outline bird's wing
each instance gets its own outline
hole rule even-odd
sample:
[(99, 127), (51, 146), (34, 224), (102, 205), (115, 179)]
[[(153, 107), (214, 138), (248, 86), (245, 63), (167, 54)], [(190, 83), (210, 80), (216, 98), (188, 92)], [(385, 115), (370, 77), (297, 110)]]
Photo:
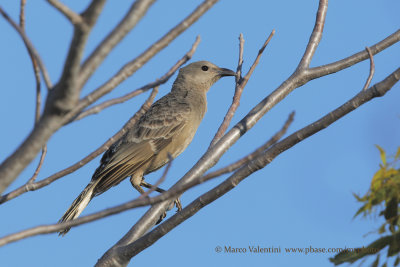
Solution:
[(120, 183), (122, 180), (131, 175), (141, 167), (153, 160), (155, 156), (171, 142), (174, 136), (182, 130), (188, 119), (187, 115), (190, 111), (189, 106), (174, 99), (168, 99), (162, 98), (153, 104), (149, 110), (143, 115), (131, 130), (105, 153), (101, 161), (101, 164), (93, 176), (93, 180), (101, 179), (96, 189), (96, 194), (99, 194)]

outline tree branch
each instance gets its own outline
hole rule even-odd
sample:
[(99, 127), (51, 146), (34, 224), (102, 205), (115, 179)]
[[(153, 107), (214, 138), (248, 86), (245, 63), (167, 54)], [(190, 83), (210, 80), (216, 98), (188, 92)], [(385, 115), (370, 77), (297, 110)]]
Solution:
[[(355, 54), (341, 60), (328, 64), (312, 68), (307, 71), (308, 77), (310, 80), (314, 79), (334, 73), (352, 66), (360, 62), (369, 58), (368, 52), (365, 49)], [(396, 43), (400, 41), (400, 29), (383, 40), (379, 42), (374, 45), (369, 47), (373, 55), (375, 55), (391, 46)]]
[(67, 6), (57, 0), (47, 0), (47, 2), (55, 8), (67, 18), (73, 25), (84, 24), (84, 20), (83, 20), (82, 16), (81, 16), (73, 11)]
[(366, 49), (369, 55), (370, 61), (370, 70), (369, 75), (363, 88), (363, 90), (367, 90), (365, 89), (369, 88), (371, 82), (374, 74), (375, 72), (375, 66), (374, 62), (373, 55), (369, 47), (366, 47)]
[(234, 171), (254, 159), (262, 153), (267, 149), (276, 143), (286, 132), (288, 128), (291, 124), (293, 121), (295, 112), (292, 112), (289, 116), (287, 120), (279, 132), (278, 132), (268, 140), (268, 141), (251, 153), (235, 162), (225, 167), (219, 169), (215, 171), (209, 173), (203, 176), (201, 179), (206, 181), (215, 177), (217, 177), (230, 172)]
[(326, 15), (328, 7), (328, 0), (320, 0), (319, 3), (319, 7), (317, 13), (317, 15), (314, 27), (304, 54), (298, 66), (298, 69), (308, 69), (311, 61), (320, 42), (322, 38), (323, 29), (324, 29)]
[(53, 86), (46, 68), (41, 59), (38, 52), (37, 51), (25, 33), (23, 29), (16, 24), (0, 6), (0, 14), (5, 18), (7, 22), (9, 22), (12, 27), (16, 30), (22, 39), (25, 45), (28, 50), (34, 57), (36, 59), (42, 74), (43, 78), (48, 89), (51, 89)]
[(240, 100), (243, 90), (252, 74), (255, 68), (258, 64), (262, 54), (264, 50), (272, 38), (275, 33), (275, 30), (273, 30), (259, 51), (257, 56), (254, 62), (245, 77), (241, 79), (241, 69), (243, 61), (243, 49), (244, 41), (242, 33), (239, 38), (240, 42), (239, 49), (239, 57), (237, 77), (235, 78), (239, 79), (236, 82), (235, 92), (232, 103), (228, 110), (224, 119), (211, 142), (210, 147), (216, 144), (224, 134), (229, 126), (234, 115), (236, 111), (240, 104)]
[[(40, 70), (37, 61), (29, 49), (27, 49), (32, 63), (35, 78), (36, 86), (36, 103), (34, 123), (35, 124), (39, 121), (40, 117), (41, 99), (41, 91)], [(27, 183), (33, 183), (37, 177), (39, 173), (43, 163), (47, 152), (47, 145), (44, 145), (42, 151), (41, 157), (40, 157), (38, 165), (34, 173)], [(21, 0), (20, 5), (20, 27), (23, 32), (25, 32), (25, 10), (26, 0)]]
[(20, 14), (19, 19), (20, 17), (19, 23), (19, 27), (24, 30), (25, 28), (25, 12), (26, 0), (21, 0), (20, 3)]
[[(51, 136), (64, 124), (62, 120), (66, 117), (65, 112), (69, 111), (76, 103), (79, 98), (80, 91), (76, 89), (76, 75), (79, 71), (79, 66), (84, 46), (88, 36), (89, 29), (93, 26), (103, 7), (105, 0), (94, 0), (83, 13), (82, 16), (85, 20), (85, 26), (81, 25), (75, 27), (75, 32), (65, 64), (62, 76), (56, 86), (49, 91), (46, 102), (43, 114), (33, 129), (28, 136), (22, 143), (0, 166), (0, 193), (3, 193), (6, 188), (12, 183), (24, 168), (35, 158), (37, 154)], [(46, 77), (43, 66), (35, 50), (30, 45), (32, 54), (34, 55), (42, 72), (44, 79), (50, 89), (49, 81)], [(14, 23), (17, 29), (24, 38), (25, 43), (27, 39), (22, 30)], [(0, 13), (5, 14), (1, 8)]]
[(119, 42), (130, 32), (143, 17), (146, 13), (155, 0), (136, 0), (132, 5), (127, 13), (124, 17), (119, 23), (108, 35), (96, 48), (91, 54), (85, 61), (82, 65), (81, 70), (79, 76), (78, 87), (82, 88), (83, 86), (94, 72), (100, 65), (106, 57)]
[(65, 114), (75, 107), (79, 100), (81, 88), (78, 87), (78, 79), (81, 68), (80, 64), (89, 34), (96, 22), (98, 17), (100, 14), (105, 3), (105, 0), (93, 0), (87, 8), (81, 15), (85, 23), (79, 24), (75, 24), (73, 37), (69, 49), (64, 65), (61, 77), (54, 89), (48, 95), (45, 108), (44, 113), (59, 114)]

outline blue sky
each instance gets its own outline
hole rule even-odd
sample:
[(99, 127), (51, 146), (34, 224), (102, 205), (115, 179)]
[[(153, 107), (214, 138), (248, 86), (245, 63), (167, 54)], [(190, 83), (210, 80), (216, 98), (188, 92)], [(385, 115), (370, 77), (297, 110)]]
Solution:
[[(284, 252), (284, 248), (296, 247), (331, 248), (356, 247), (366, 245), (377, 238), (377, 234), (364, 235), (379, 228), (382, 218), (351, 219), (359, 207), (351, 192), (365, 194), (379, 163), (379, 153), (373, 144), (379, 144), (392, 155), (400, 144), (400, 112), (398, 107), (400, 88), (398, 83), (386, 96), (370, 102), (279, 156), (267, 167), (248, 178), (233, 190), (199, 212), (132, 260), (129, 266), (157, 266), (174, 264), (178, 266), (294, 266), (332, 266), (327, 259), (334, 254), (290, 254)], [(314, 23), (318, 1), (255, 1), (221, 0), (197, 22), (142, 68), (102, 100), (120, 96), (160, 77), (188, 50), (198, 34), (202, 40), (192, 60), (208, 60), (222, 67), (236, 69), (239, 32), (245, 37), (244, 68), (246, 72), (262, 44), (273, 28), (276, 32), (245, 90), (233, 123), (237, 122), (255, 105), (284, 81), (293, 72), (303, 53)], [(290, 112), (296, 110), (295, 120), (289, 130), (289, 134), (318, 119), (351, 98), (361, 90), (368, 75), (369, 62), (365, 61), (349, 69), (311, 82), (297, 89), (273, 109), (229, 150), (215, 168), (224, 166), (259, 146), (281, 127)], [(34, 237), (2, 247), (0, 251), (3, 266), (90, 266), (131, 227), (146, 209), (140, 208), (72, 229), (63, 239), (54, 234)], [(395, 0), (338, 0), (330, 1), (323, 39), (310, 66), (317, 66), (341, 59), (376, 43), (397, 30), (400, 24), (400, 2)], [(0, 44), (0, 76), (3, 84), (0, 91), (1, 161), (21, 143), (32, 128), (34, 107), (34, 81), (30, 61), (20, 38), (4, 20), (0, 19), (3, 40)], [(53, 136), (48, 144), (48, 153), (39, 180), (74, 163), (91, 152), (122, 127), (147, 97), (147, 93), (121, 105), (114, 106), (101, 113), (64, 127)], [(99, 162), (97, 158), (79, 170), (38, 191), (29, 193), (0, 206), (0, 236), (41, 224), (55, 223), (89, 181)], [(100, 86), (123, 65), (140, 53), (193, 10), (201, 1), (160, 0), (155, 3), (141, 22), (113, 51), (83, 89), (83, 95)], [(48, 69), (53, 82), (58, 80), (73, 30), (66, 19), (44, 1), (28, 1), (26, 8), (26, 30)], [(192, 143), (184, 153), (175, 160), (163, 187), (167, 188), (176, 182), (204, 152), (230, 104), (234, 88), (233, 78), (224, 78), (212, 87), (208, 95), (208, 111)], [(130, 5), (127, 1), (108, 1), (89, 40), (85, 54), (89, 54), (96, 45), (114, 26)], [(87, 214), (128, 201), (137, 196), (127, 180), (93, 200), (83, 214)], [(380, 81), (399, 66), (400, 43), (375, 56), (376, 71), (372, 83)], [(282, 253), (260, 255), (216, 253), (215, 246), (246, 247), (250, 245), (281, 248)], [(197, 196), (221, 182), (223, 177), (191, 190), (182, 196), (182, 204), (187, 205)], [(36, 167), (37, 158), (11, 186), (11, 190), (25, 183)], [(14, 19), (18, 18), (18, 2), (3, 1), (2, 6)], [(73, 9), (79, 12), (87, 5), (87, 1), (63, 1)], [(174, 77), (160, 88), (159, 98), (170, 90)], [(161, 175), (160, 171), (145, 177), (149, 181), (154, 181)]]

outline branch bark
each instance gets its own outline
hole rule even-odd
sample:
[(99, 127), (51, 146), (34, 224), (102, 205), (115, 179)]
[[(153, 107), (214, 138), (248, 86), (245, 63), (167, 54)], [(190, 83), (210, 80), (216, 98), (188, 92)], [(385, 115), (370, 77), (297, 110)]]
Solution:
[(25, 33), (25, 31), (12, 20), (4, 10), (0, 7), (0, 14), (5, 18), (7, 22), (9, 22), (12, 27), (16, 30), (21, 37), (24, 43), (28, 50), (35, 58), (36, 59), (42, 74), (43, 78), (48, 89), (51, 89), (53, 86), (50, 77), (46, 68), (42, 60), (41, 59), (39, 54)]
[(79, 24), (83, 24), (84, 22), (83, 17), (73, 11), (67, 6), (57, 0), (47, 0), (47, 2), (59, 11), (74, 25)]

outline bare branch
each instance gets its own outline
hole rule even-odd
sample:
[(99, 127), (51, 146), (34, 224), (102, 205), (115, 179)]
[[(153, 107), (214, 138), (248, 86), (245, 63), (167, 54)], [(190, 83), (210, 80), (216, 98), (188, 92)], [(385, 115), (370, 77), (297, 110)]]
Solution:
[(75, 171), (83, 166), (101, 154), (106, 150), (117, 140), (124, 135), (126, 131), (135, 124), (138, 119), (148, 110), (154, 100), (155, 97), (158, 92), (158, 87), (155, 87), (149, 97), (141, 107), (135, 114), (123, 127), (123, 128), (110, 138), (101, 146), (87, 156), (76, 163), (67, 168), (56, 173), (40, 181), (22, 186), (9, 193), (0, 197), (0, 204), (1, 204), (19, 196), (20, 195), (29, 191), (34, 191), (43, 187), (53, 182), (66, 175)]
[(80, 24), (84, 24), (83, 18), (78, 14), (73, 11), (67, 6), (57, 0), (47, 0), (47, 2), (59, 11), (74, 25)]
[[(259, 51), (257, 56), (253, 64), (248, 72), (243, 79), (241, 79), (236, 83), (235, 92), (232, 103), (225, 117), (213, 139), (211, 142), (210, 147), (214, 145), (219, 141), (226, 131), (229, 126), (232, 119), (237, 109), (240, 104), (240, 100), (243, 90), (252, 74), (255, 68), (258, 64), (262, 54), (275, 33), (275, 30), (273, 30)], [(237, 73), (237, 77), (241, 75), (241, 66), (244, 60), (240, 57), (244, 48), (240, 47), (239, 49), (239, 58), (238, 71), (240, 69), (240, 73)], [(242, 34), (240, 36), (242, 39), (239, 38), (240, 42), (240, 46), (242, 46), (244, 42)]]
[(235, 88), (235, 92), (233, 98), (232, 103), (227, 112), (225, 116), (223, 121), (219, 127), (214, 137), (210, 143), (209, 147), (212, 147), (220, 139), (227, 129), (232, 119), (234, 114), (240, 103), (241, 94), (242, 94), (244, 87), (239, 86), (242, 79), (243, 54), (244, 48), (244, 40), (243, 35), (244, 34), (240, 33), (239, 38), (239, 54), (237, 70), (235, 78), (236, 85)]
[(289, 116), (287, 120), (281, 129), (265, 143), (261, 146), (251, 153), (242, 158), (235, 162), (227, 166), (207, 174), (202, 177), (201, 180), (205, 180), (205, 181), (222, 175), (234, 171), (254, 159), (261, 154), (267, 149), (276, 143), (286, 132), (288, 128), (291, 124), (293, 121), (295, 112), (292, 112)]
[[(34, 73), (36, 84), (36, 99), (35, 118), (34, 123), (36, 124), (39, 120), (40, 116), (41, 98), (41, 91), (40, 70), (37, 61), (29, 49), (27, 49), (32, 63)], [(37, 177), (39, 173), (45, 158), (47, 151), (47, 145), (44, 145), (40, 159), (37, 167), (34, 173), (30, 179), (28, 180), (27, 184), (33, 183)], [(25, 12), (26, 0), (21, 0), (20, 5), (20, 26), (21, 30), (25, 32)]]
[[(310, 80), (314, 79), (331, 74), (352, 66), (360, 62), (369, 58), (368, 52), (365, 49), (355, 54), (341, 60), (328, 64), (312, 68), (307, 71), (308, 76)], [(396, 43), (400, 41), (400, 29), (383, 40), (379, 42), (374, 45), (369, 47), (373, 55), (375, 55), (391, 46)]]
[(19, 19), (20, 17), (19, 26), (20, 28), (24, 30), (25, 28), (25, 12), (26, 0), (21, 0), (20, 3), (20, 14)]
[(298, 66), (298, 69), (308, 69), (313, 56), (314, 56), (316, 50), (321, 40), (325, 22), (326, 15), (328, 7), (328, 0), (320, 0), (316, 18), (316, 21), (314, 27), (304, 54)]
[(68, 121), (78, 113), (101, 97), (110, 92), (118, 85), (133, 74), (140, 68), (160, 51), (164, 48), (185, 30), (195, 22), (219, 0), (205, 0), (187, 17), (180, 23), (172, 29), (160, 39), (152, 45), (138, 57), (124, 65), (114, 76), (101, 86), (83, 98), (71, 114)]
[(25, 186), (28, 186), (26, 185), (30, 184), (34, 183), (39, 173), (45, 157), (47, 152), (47, 145), (45, 145), (42, 150), (42, 153), (37, 167), (32, 177), (30, 178)]
[(370, 70), (369, 75), (365, 84), (363, 88), (364, 91), (368, 89), (366, 88), (369, 88), (371, 82), (374, 74), (375, 72), (375, 66), (374, 62), (373, 55), (369, 47), (366, 47), (366, 49), (369, 55), (370, 61)]
[(28, 50), (34, 57), (36, 59), (42, 74), (43, 78), (48, 89), (52, 89), (52, 84), (48, 73), (38, 53), (29, 39), (22, 28), (19, 27), (8, 15), (0, 6), (0, 14), (5, 18), (7, 22), (9, 22), (12, 27), (18, 32)]
[(200, 42), (200, 36), (197, 37), (195, 41), (191, 48), (175, 65), (171, 67), (169, 71), (161, 77), (154, 81), (123, 96), (106, 101), (100, 104), (94, 106), (80, 113), (73, 121), (79, 120), (87, 116), (98, 113), (102, 110), (110, 106), (122, 103), (150, 89), (160, 85), (166, 83), (173, 74), (184, 64), (191, 59), (193, 55), (196, 50), (198, 45)]
[(154, 0), (136, 0), (132, 5), (128, 12), (120, 22), (108, 35), (96, 48), (92, 53), (86, 60), (82, 65), (81, 70), (79, 76), (78, 87), (81, 89), (86, 82), (105, 58), (120, 41), (128, 34), (143, 17), (152, 4), (156, 1)]
[(242, 78), (242, 74), (243, 60), (244, 49), (244, 45), (245, 39), (244, 41), (243, 35), (244, 34), (240, 33), (239, 38), (239, 54), (237, 70), (236, 72), (237, 74), (235, 78), (236, 84), (238, 84)]
[[(365, 103), (376, 97), (382, 96), (393, 87), (393, 86), (400, 78), (400, 68), (394, 72), (382, 81), (365, 91), (362, 91), (349, 101), (335, 110), (329, 113), (319, 120), (292, 134), (269, 149), (255, 159), (244, 166), (237, 171), (222, 183), (201, 196), (188, 205), (180, 212), (174, 215), (163, 223), (131, 244), (119, 246), (115, 248), (115, 254), (124, 255), (124, 262), (128, 261), (133, 257), (154, 243), (178, 225), (195, 214), (199, 210), (222, 196), (237, 186), (240, 182), (253, 173), (263, 168), (271, 162), (278, 155), (305, 139), (329, 126), (336, 121)], [(102, 266), (103, 257), (101, 258), (96, 266)]]
[(75, 25), (72, 39), (64, 65), (61, 77), (54, 89), (49, 94), (46, 103), (44, 113), (57, 114), (63, 114), (68, 112), (74, 108), (79, 100), (81, 88), (78, 87), (78, 79), (81, 69), (81, 62), (83, 54), (89, 34), (102, 10), (106, 0), (93, 0), (83, 13), (81, 15), (85, 23)]

